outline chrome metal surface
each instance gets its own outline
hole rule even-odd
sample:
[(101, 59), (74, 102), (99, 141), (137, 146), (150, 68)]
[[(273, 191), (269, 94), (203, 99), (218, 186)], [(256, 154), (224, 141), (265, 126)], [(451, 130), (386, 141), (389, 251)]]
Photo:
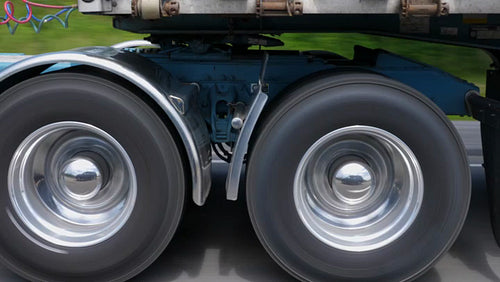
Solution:
[[(45, 54), (30, 57), (11, 65), (0, 72), (0, 82), (15, 74), (31, 69), (38, 66), (46, 65), (47, 68), (55, 64), (62, 63), (72, 63), (91, 66), (108, 71), (121, 77), (134, 84), (152, 98), (163, 110), (168, 116), (179, 133), (185, 146), (189, 162), (191, 173), (193, 189), (193, 201), (198, 205), (203, 205), (211, 185), (211, 179), (210, 174), (211, 168), (210, 164), (211, 160), (210, 144), (207, 140), (208, 134), (201, 130), (206, 130), (206, 127), (202, 127), (198, 124), (192, 124), (200, 120), (180, 115), (175, 109), (164, 94), (169, 89), (162, 89), (154, 79), (155, 76), (145, 72), (157, 70), (154, 64), (148, 60), (142, 58), (142, 64), (137, 64), (140, 57), (133, 54), (121, 54), (120, 59), (115, 56), (119, 54), (115, 48), (107, 47), (90, 47), (83, 49)], [(130, 63), (124, 62), (127, 56), (134, 56), (134, 62)]]
[(169, 95), (169, 97), (168, 97), (170, 101), (177, 111), (182, 115), (183, 115), (186, 113), (186, 109), (184, 100), (181, 98), (173, 95)]
[(243, 127), (243, 123), (244, 123), (242, 118), (240, 117), (235, 117), (231, 120), (231, 124), (232, 128), (238, 130), (242, 128)]
[(91, 158), (86, 158), (77, 156), (67, 161), (63, 166), (61, 174), (61, 180), (62, 187), (65, 193), (77, 200), (88, 200), (97, 195), (103, 186), (102, 174), (99, 168)]
[(129, 40), (131, 41), (126, 41), (115, 44), (110, 47), (112, 47), (116, 49), (133, 48), (138, 47), (152, 47), (157, 48), (161, 47), (157, 44), (154, 44), (149, 41), (145, 40)]
[[(344, 14), (348, 13), (355, 14), (399, 14), (401, 9), (401, 0), (361, 1), (325, 0), (302, 0), (303, 14)], [(187, 0), (178, 0), (181, 9), (180, 14), (255, 14), (257, 11), (257, 1), (253, 0), (239, 1), (217, 0), (209, 1)], [(462, 0), (447, 0), (450, 8), (450, 13), (479, 14), (496, 13), (500, 13), (500, 7), (497, 0), (466, 1)]]
[(243, 163), (248, 147), (248, 143), (254, 128), (263, 109), (269, 97), (262, 91), (265, 84), (264, 81), (269, 55), (265, 52), (259, 79), (257, 92), (254, 96), (239, 135), (236, 143), (233, 149), (233, 153), (229, 167), (226, 182), (226, 199), (236, 201), (238, 196), (239, 185)]
[[(399, 14), (402, 7), (401, 0), (357, 1), (329, 0), (304, 0), (300, 1), (294, 1), (294, 6), (303, 10), (303, 14)], [(254, 15), (260, 13), (256, 0), (241, 0), (237, 1), (219, 0), (206, 1), (192, 0), (177, 0), (175, 7), (179, 7), (171, 13), (175, 15), (180, 14), (190, 14), (241, 15)], [(79, 11), (85, 13), (100, 13), (110, 15), (126, 14), (129, 15), (134, 12), (131, 4), (131, 0), (120, 0), (110, 1), (97, 0), (91, 2), (79, 0), (78, 5)], [(466, 1), (462, 0), (449, 0), (444, 2), (449, 5), (449, 14), (493, 14), (500, 13), (500, 8), (497, 0)], [(283, 5), (279, 3), (271, 1), (272, 6), (278, 5), (282, 7)], [(165, 11), (163, 16), (167, 16), (170, 14)]]
[(232, 104), (233, 113), (233, 117), (231, 121), (231, 125), (234, 129), (238, 130), (242, 128), (247, 115), (247, 108), (245, 104), (240, 102), (233, 105)]
[(377, 249), (392, 243), (410, 227), (419, 212), (424, 192), (422, 172), (418, 161), (409, 147), (400, 139), (391, 133), (379, 128), (358, 125), (341, 128), (327, 134), (315, 142), (304, 155), (297, 169), (293, 187), (295, 207), (303, 223), (315, 237), (331, 247), (353, 252), (362, 252)]
[(14, 63), (22, 60), (31, 57), (30, 55), (4, 55), (0, 54), (0, 63)]
[(79, 12), (84, 13), (100, 13), (114, 15), (120, 14), (125, 15), (132, 13), (131, 7), (130, 0), (116, 0), (112, 1), (106, 0), (91, 0), (93, 1), (85, 0), (78, 0), (78, 8)]
[(137, 193), (137, 184), (134, 166), (127, 153), (117, 140), (103, 130), (89, 124), (70, 121), (49, 124), (30, 134), (18, 147), (10, 163), (8, 175), (8, 189), (14, 212), (30, 231), (54, 245), (69, 247), (85, 247), (94, 245), (104, 241), (118, 232), (127, 221), (135, 205)]
[(259, 117), (267, 101), (268, 97), (264, 92), (260, 91), (254, 98), (242, 127), (235, 146), (233, 152), (228, 172), (226, 183), (226, 199), (236, 201), (238, 196), (239, 185), (243, 164), (244, 158), (247, 152), (249, 140)]
[(331, 183), (331, 187), (336, 196), (342, 201), (347, 204), (351, 204), (351, 205), (360, 203), (368, 198), (373, 192), (374, 188), (372, 178), (373, 172), (366, 164), (357, 162), (349, 162), (341, 166), (334, 172), (334, 176)]

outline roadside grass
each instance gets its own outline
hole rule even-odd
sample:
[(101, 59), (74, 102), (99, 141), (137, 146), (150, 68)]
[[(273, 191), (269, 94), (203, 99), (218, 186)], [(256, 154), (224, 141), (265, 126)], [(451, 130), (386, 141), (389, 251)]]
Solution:
[[(108, 46), (125, 40), (142, 39), (144, 35), (117, 30), (112, 27), (112, 18), (105, 16), (84, 15), (74, 10), (69, 17), (69, 25), (67, 29), (63, 28), (59, 22), (53, 20), (44, 24), (40, 32), (36, 34), (30, 24), (24, 24), (20, 25), (14, 35), (10, 34), (6, 26), (0, 24), (0, 53), (14, 53), (37, 54), (56, 51), (66, 50), (79, 47), (88, 46)], [(77, 2), (74, 0), (60, 0), (56, 1), (38, 0), (34, 2), (55, 5), (70, 5)], [(16, 17), (22, 17), (26, 15), (26, 10), (21, 1), (15, 0), (15, 13)], [(33, 8), (34, 15), (40, 18), (47, 14), (51, 14), (58, 11), (49, 9)], [(3, 18), (3, 8), (0, 8), (0, 17)], [(62, 14), (59, 18), (64, 18)]]
[[(458, 77), (473, 83), (480, 87), (483, 94), (485, 86), (485, 73), (491, 63), (490, 59), (485, 53), (478, 49), (392, 38), (370, 35), (349, 33), (329, 34), (286, 34), (276, 37), (286, 43), (284, 47), (267, 48), (273, 50), (285, 49), (292, 50), (327, 50), (341, 55), (348, 58), (352, 58), (354, 45), (360, 45), (371, 48), (381, 48), (414, 60), (435, 66)], [(66, 30), (56, 21), (45, 23), (40, 33), (35, 33), (30, 25), (20, 25), (14, 35), (10, 34), (5, 26), (0, 26), (0, 53), (15, 53), (36, 54), (70, 49), (85, 46), (108, 46), (125, 40), (140, 39), (145, 38), (145, 34), (138, 34), (112, 29), (112, 17), (85, 15), (75, 11), (70, 15), (69, 26)], [(20, 1), (16, 1), (16, 16), (22, 17), (26, 12)], [(52, 11), (45, 9), (34, 8), (35, 15), (40, 16)], [(73, 0), (60, 0), (56, 4), (73, 4)], [(38, 1), (53, 4), (53, 1), (40, 0)], [(0, 17), (4, 17), (1, 12)]]

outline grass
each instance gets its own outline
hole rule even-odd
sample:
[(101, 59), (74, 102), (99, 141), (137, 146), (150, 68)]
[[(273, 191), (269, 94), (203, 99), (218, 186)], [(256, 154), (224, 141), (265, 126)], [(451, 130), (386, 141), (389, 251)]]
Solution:
[[(113, 29), (112, 24), (112, 18), (105, 16), (92, 16), (80, 14), (78, 11), (74, 11), (69, 18), (69, 26), (66, 30), (58, 22), (54, 21), (48, 22), (44, 24), (40, 33), (36, 34), (30, 24), (26, 24), (20, 25), (14, 35), (10, 34), (6, 26), (0, 26), (0, 52), (7, 53), (14, 53), (36, 54), (54, 51), (66, 50), (79, 47), (96, 45), (105, 46), (111, 45), (122, 41), (136, 39), (143, 39), (143, 35), (131, 33)], [(58, 5), (70, 5), (77, 1), (68, 0), (50, 1), (38, 0), (35, 2)], [(16, 0), (15, 5), (16, 16), (21, 17), (25, 15), (26, 11), (20, 1)], [(39, 18), (46, 14), (52, 13), (57, 10), (34, 8), (34, 14)], [(3, 9), (0, 9), (0, 18), (3, 14)]]

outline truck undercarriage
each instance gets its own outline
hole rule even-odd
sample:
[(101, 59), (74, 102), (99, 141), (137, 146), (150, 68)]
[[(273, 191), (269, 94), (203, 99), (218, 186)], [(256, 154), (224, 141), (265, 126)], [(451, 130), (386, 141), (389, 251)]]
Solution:
[[(109, 47), (90, 47), (32, 56), (0, 56), (0, 113), (1, 147), (0, 177), (5, 186), (0, 195), (5, 211), (1, 216), (0, 257), (7, 266), (28, 279), (47, 281), (120, 281), (129, 279), (147, 267), (167, 245), (176, 230), (188, 198), (202, 206), (210, 191), (212, 152), (230, 164), (226, 185), (226, 199), (235, 200), (244, 185), (250, 217), (259, 239), (272, 258), (295, 278), (310, 281), (403, 281), (415, 279), (429, 269), (454, 242), (466, 218), (470, 196), (470, 174), (463, 143), (446, 115), (470, 115), (481, 122), (484, 161), (493, 229), (500, 245), (500, 4), (493, 0), (473, 2), (416, 0), (351, 2), (318, 0), (228, 1), (78, 0), (79, 12), (114, 16), (113, 27), (147, 35), (147, 40), (127, 42)], [(309, 32), (355, 32), (481, 48), (491, 56), (493, 63), (488, 73), (485, 95), (473, 84), (435, 68), (380, 49), (356, 46), (352, 60), (327, 51), (264, 51), (259, 48), (284, 44), (274, 34), (302, 33), (305, 41)]]

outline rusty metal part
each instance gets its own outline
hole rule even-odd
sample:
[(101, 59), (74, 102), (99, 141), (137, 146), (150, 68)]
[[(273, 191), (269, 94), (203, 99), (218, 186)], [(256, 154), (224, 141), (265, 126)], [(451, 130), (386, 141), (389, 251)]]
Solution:
[(138, 0), (132, 0), (131, 3), (131, 14), (133, 17), (137, 17), (139, 16), (138, 5)]
[(178, 1), (168, 1), (163, 4), (162, 11), (161, 10), (162, 16), (164, 16), (165, 17), (178, 15), (180, 11), (180, 5)]
[(293, 5), (291, 5), (290, 4), (289, 9), (291, 13), (291, 14), (296, 16), (304, 14), (303, 13), (303, 2), (301, 1), (293, 1)]
[(140, 17), (147, 20), (158, 19), (161, 17), (160, 10), (160, 0), (132, 0), (131, 3), (131, 7), (132, 15), (136, 17)]
[(449, 14), (449, 3), (439, 0), (401, 0), (401, 14), (403, 17), (416, 16), (445, 16)]
[(179, 14), (180, 6), (179, 2), (175, 0), (173, 1), (168, 1), (161, 5), (161, 0), (131, 0), (131, 12), (132, 16), (136, 17), (140, 17), (147, 20), (158, 19), (161, 17), (167, 17), (177, 15)]
[(256, 11), (258, 16), (295, 16), (303, 14), (303, 2), (300, 0), (256, 0)]

